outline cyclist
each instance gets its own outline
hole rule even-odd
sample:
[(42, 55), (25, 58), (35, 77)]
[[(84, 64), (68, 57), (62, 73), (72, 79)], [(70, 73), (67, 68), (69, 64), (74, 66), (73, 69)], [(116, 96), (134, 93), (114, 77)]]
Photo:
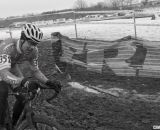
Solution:
[[(38, 66), (38, 50), (37, 45), (42, 41), (43, 35), (42, 31), (37, 27), (30, 23), (26, 23), (22, 28), (20, 39), (16, 39), (10, 38), (1, 41), (0, 46), (0, 130), (5, 130), (4, 122), (5, 116), (5, 112), (7, 105), (8, 89), (10, 86), (14, 88), (15, 88), (21, 85), (22, 86), (27, 86), (27, 85), (30, 81), (25, 78), (25, 77), (22, 70), (24, 66), (28, 67), (31, 71), (33, 76), (34, 77), (42, 83), (46, 84), (47, 86), (54, 87), (54, 88), (56, 92), (60, 92), (61, 88), (61, 85), (59, 81), (52, 81), (47, 78), (40, 70)], [(24, 105), (23, 98), (17, 96), (17, 99), (13, 109), (13, 125), (15, 124), (17, 120), (23, 109)]]

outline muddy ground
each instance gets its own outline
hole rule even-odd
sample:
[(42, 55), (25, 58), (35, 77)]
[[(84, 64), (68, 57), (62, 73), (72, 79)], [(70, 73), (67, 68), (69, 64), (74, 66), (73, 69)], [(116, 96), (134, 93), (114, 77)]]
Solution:
[[(112, 96), (105, 94), (97, 94), (85, 92), (85, 91), (73, 88), (66, 84), (67, 82), (64, 76), (57, 76), (58, 79), (62, 79), (64, 87), (61, 93), (58, 98), (52, 101), (54, 108), (39, 108), (43, 105), (38, 106), (37, 110), (41, 112), (50, 116), (55, 116), (59, 123), (65, 127), (71, 130), (131, 130), (149, 130), (153, 129), (153, 125), (160, 125), (160, 102), (152, 102), (140, 100), (136, 100), (132, 99), (132, 100), (125, 98), (116, 98)], [(75, 72), (71, 74), (72, 76), (72, 81), (76, 81), (83, 84), (88, 85), (92, 85), (96, 86), (98, 85), (102, 85), (107, 88), (115, 87), (119, 88), (123, 88), (129, 90), (134, 90), (142, 94), (154, 94), (160, 92), (160, 84), (159, 80), (155, 79), (140, 79), (121, 77), (111, 77), (105, 78), (100, 75), (92, 73), (88, 74), (89, 73), (79, 71), (78, 73)], [(56, 76), (53, 75), (53, 59), (51, 45), (50, 43), (44, 43), (39, 46), (40, 51), (39, 64), (42, 71), (51, 79), (55, 78)]]

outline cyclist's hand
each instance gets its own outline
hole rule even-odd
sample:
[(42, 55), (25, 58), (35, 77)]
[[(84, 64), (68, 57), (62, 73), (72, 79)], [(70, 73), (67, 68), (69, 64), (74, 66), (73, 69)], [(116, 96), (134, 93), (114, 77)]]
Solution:
[(61, 91), (62, 85), (58, 80), (53, 80), (55, 81), (48, 80), (46, 83), (47, 86), (54, 89), (56, 92), (57, 93), (59, 93)]
[(31, 92), (38, 89), (39, 85), (40, 84), (36, 81), (26, 78), (24, 78), (21, 82), (20, 88), (21, 87), (22, 89), (29, 90), (27, 91)]

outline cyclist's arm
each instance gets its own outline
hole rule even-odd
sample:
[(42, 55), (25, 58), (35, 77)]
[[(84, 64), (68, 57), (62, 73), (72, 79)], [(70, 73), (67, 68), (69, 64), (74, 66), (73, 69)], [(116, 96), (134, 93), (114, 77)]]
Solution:
[(15, 64), (14, 69), (13, 67), (11, 73), (12, 73), (18, 77), (24, 78), (24, 76), (20, 68), (19, 64)]
[(35, 75), (33, 76), (41, 82), (44, 83), (46, 83), (48, 79), (40, 70), (36, 70), (37, 71), (34, 71), (33, 75)]
[(12, 85), (18, 85), (22, 82), (20, 81), (24, 78), (19, 78), (10, 72), (11, 66), (11, 62), (10, 55), (3, 53), (5, 54), (1, 54), (0, 57), (0, 78), (4, 81)]
[(29, 63), (30, 68), (34, 77), (38, 80), (43, 83), (46, 83), (48, 79), (41, 71), (38, 66), (38, 61), (36, 57), (35, 59), (34, 59), (31, 61)]
[(29, 65), (34, 77), (38, 80), (43, 83), (46, 83), (48, 79), (41, 71), (38, 66), (38, 49), (36, 48), (33, 54), (32, 60), (31, 58), (29, 61)]
[(9, 70), (10, 69), (5, 68), (5, 69), (0, 70), (0, 76), (2, 79), (4, 81), (10, 84), (15, 86), (16, 84), (16, 86), (20, 84), (23, 78), (20, 78), (12, 74)]

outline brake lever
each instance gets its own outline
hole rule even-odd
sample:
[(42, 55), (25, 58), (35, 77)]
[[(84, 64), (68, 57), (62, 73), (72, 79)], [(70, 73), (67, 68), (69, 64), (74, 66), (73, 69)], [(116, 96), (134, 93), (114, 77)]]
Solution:
[[(54, 95), (53, 93), (51, 97), (47, 98), (46, 99), (47, 102), (50, 103), (50, 101), (57, 97), (59, 93), (55, 91)], [(43, 84), (40, 84), (40, 89), (52, 89), (53, 91), (53, 88), (51, 88)]]
[(46, 99), (47, 102), (50, 103), (50, 101), (57, 97), (59, 93), (55, 92), (52, 96)]

